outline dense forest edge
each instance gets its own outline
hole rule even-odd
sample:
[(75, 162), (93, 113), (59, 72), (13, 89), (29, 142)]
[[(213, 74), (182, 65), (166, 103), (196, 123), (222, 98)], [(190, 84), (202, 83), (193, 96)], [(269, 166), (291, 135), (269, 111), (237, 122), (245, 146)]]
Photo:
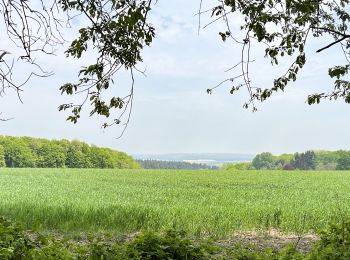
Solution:
[(200, 163), (192, 163), (181, 161), (171, 161), (155, 160), (149, 159), (147, 160), (137, 160), (137, 161), (141, 166), (142, 168), (147, 169), (174, 169), (174, 170), (178, 169), (197, 170), (205, 169), (212, 170), (216, 170), (220, 168), (216, 166), (211, 166), (206, 164)]
[(275, 155), (269, 152), (264, 152), (259, 154), (255, 156), (252, 162), (228, 163), (223, 164), (221, 169), (228, 170), (319, 170), (350, 170), (350, 151), (340, 150), (336, 151), (307, 151), (302, 153)]
[(94, 168), (137, 169), (142, 167), (130, 156), (125, 153), (113, 150), (109, 148), (102, 148), (75, 140), (71, 141), (65, 140), (49, 140), (40, 138), (24, 137), (0, 136), (0, 167), (17, 168)]

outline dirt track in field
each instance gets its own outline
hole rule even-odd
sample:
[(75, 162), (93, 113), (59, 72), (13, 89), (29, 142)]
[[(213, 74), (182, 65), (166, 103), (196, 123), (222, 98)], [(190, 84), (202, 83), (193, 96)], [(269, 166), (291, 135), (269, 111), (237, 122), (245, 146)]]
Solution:
[(231, 247), (236, 244), (249, 245), (253, 245), (259, 248), (259, 249), (263, 249), (268, 247), (276, 249), (280, 249), (286, 245), (290, 244), (296, 247), (300, 252), (305, 253), (309, 252), (314, 243), (316, 243), (320, 238), (313, 234), (295, 235), (297, 234), (285, 234), (280, 232), (276, 230), (270, 230), (266, 231), (258, 232), (254, 231), (244, 232), (239, 232), (234, 235), (231, 240), (224, 240), (216, 241), (221, 245), (227, 247)]

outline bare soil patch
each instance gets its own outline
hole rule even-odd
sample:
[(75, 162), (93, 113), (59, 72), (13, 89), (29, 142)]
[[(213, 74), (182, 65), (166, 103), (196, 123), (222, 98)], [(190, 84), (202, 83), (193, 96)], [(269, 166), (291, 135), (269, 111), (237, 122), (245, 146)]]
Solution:
[(225, 247), (231, 247), (237, 244), (245, 245), (243, 246), (253, 245), (262, 250), (268, 247), (278, 250), (289, 244), (294, 245), (298, 250), (304, 254), (309, 252), (314, 244), (321, 239), (316, 234), (306, 234), (300, 235), (283, 233), (277, 230), (272, 229), (267, 231), (245, 231), (239, 232), (233, 235), (232, 239), (228, 240), (221, 240), (217, 242)]

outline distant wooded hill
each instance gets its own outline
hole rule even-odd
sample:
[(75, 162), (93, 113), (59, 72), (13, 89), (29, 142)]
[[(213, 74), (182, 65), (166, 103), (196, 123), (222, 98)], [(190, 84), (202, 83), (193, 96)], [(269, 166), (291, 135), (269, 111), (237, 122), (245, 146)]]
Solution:
[(0, 136), (0, 167), (21, 168), (106, 168), (116, 168), (123, 169), (140, 168), (139, 164), (130, 156), (125, 153), (106, 148), (91, 146), (83, 142), (78, 141), (58, 140), (51, 140), (28, 137), (22, 137)]
[(151, 160), (137, 160), (137, 161), (143, 168), (148, 169), (190, 169), (194, 170), (205, 169), (210, 169), (215, 170), (219, 168), (217, 167), (204, 164), (193, 163), (177, 161), (171, 161)]

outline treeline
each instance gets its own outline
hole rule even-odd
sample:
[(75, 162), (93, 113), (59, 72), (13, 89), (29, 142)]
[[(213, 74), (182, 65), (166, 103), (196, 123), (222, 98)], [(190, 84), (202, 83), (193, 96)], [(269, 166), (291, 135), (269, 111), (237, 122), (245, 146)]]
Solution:
[(272, 170), (297, 170), (295, 169), (303, 170), (316, 170), (316, 155), (314, 151), (308, 151), (304, 153), (295, 153), (294, 155), (290, 154), (283, 154), (279, 156), (275, 156), (268, 152), (266, 152), (256, 155), (252, 162), (252, 166), (256, 169), (261, 170), (261, 169)]
[(131, 157), (125, 153), (116, 151), (108, 148), (100, 148), (95, 146), (91, 146), (85, 143), (79, 141), (57, 140), (51, 140), (26, 137), (22, 137), (0, 136), (0, 167), (19, 168), (121, 168), (140, 168), (139, 164)]
[(339, 150), (337, 151), (307, 151), (303, 153), (288, 154), (284, 154), (276, 156), (268, 152), (261, 153), (255, 156), (252, 162), (244, 163), (231, 163), (223, 165), (222, 169), (251, 170), (257, 169), (258, 170), (350, 170), (350, 151)]
[(180, 161), (171, 161), (151, 160), (138, 160), (136, 161), (140, 164), (142, 168), (147, 169), (189, 169), (193, 170), (206, 169), (210, 169), (214, 170), (219, 168), (217, 167), (204, 164), (191, 163)]

